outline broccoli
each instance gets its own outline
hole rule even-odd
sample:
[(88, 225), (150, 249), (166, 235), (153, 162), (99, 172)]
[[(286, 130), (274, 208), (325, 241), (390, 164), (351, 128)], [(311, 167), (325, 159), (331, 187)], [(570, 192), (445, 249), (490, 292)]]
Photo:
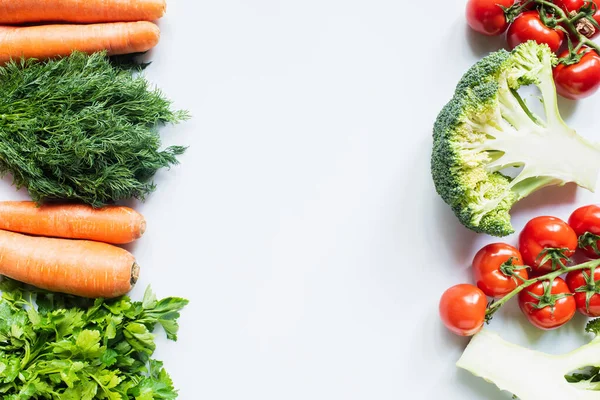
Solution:
[(522, 347), (504, 340), (496, 334), (484, 328), (472, 338), (456, 365), (489, 382), (493, 383), (500, 389), (511, 393), (523, 400), (555, 399), (566, 400), (598, 400), (600, 387), (600, 339), (598, 331), (599, 320), (592, 320), (586, 327), (586, 331), (593, 333), (595, 337), (592, 341), (569, 353), (559, 355), (543, 353)]
[[(473, 66), (458, 83), (453, 99), (443, 108), (436, 120), (433, 131), (434, 142), (431, 163), (432, 174), (437, 192), (452, 209), (463, 225), (472, 230), (496, 236), (505, 236), (513, 233), (509, 211), (516, 202), (543, 187), (550, 185), (563, 185), (571, 181), (593, 192), (600, 165), (600, 148), (581, 137), (563, 121), (559, 113), (552, 72), (557, 59), (548, 46), (529, 41), (510, 51), (502, 50), (492, 53)], [(539, 88), (545, 113), (545, 120), (534, 114), (527, 106), (516, 90), (523, 86), (532, 84)], [(522, 168), (513, 179), (502, 171), (510, 167)]]

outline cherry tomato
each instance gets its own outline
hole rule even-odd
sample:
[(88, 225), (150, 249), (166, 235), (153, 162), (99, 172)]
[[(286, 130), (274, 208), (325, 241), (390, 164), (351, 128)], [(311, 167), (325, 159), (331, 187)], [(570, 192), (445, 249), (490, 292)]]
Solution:
[(513, 5), (514, 0), (467, 0), (466, 15), (468, 25), (474, 30), (485, 35), (492, 36), (496, 36), (505, 32), (508, 27), (508, 23), (503, 10), (500, 6), (509, 7)]
[(520, 44), (528, 41), (533, 40), (541, 44), (546, 43), (550, 48), (554, 52), (558, 51), (562, 44), (564, 38), (564, 34), (561, 30), (549, 28), (541, 21), (538, 11), (528, 11), (521, 14), (510, 26), (507, 33), (507, 41), (510, 47), (514, 48)]
[[(593, 235), (597, 235), (600, 236), (600, 206), (596, 205), (588, 205), (579, 208), (574, 211), (569, 218), (568, 222), (576, 234), (579, 238), (581, 245), (581, 236), (587, 233), (590, 237), (590, 240), (593, 245)], [(600, 254), (596, 253), (592, 246), (589, 245), (582, 248), (585, 255), (589, 258), (595, 259), (600, 258)], [(596, 240), (596, 245), (600, 250), (600, 240)]]
[(568, 12), (575, 11), (579, 11), (580, 8), (584, 6), (586, 0), (553, 0), (552, 2), (559, 7)]
[[(586, 52), (578, 63), (570, 65), (558, 64), (554, 69), (554, 77), (557, 93), (566, 98), (575, 100), (587, 97), (595, 93), (600, 87), (600, 57), (595, 51), (585, 48), (581, 48), (578, 53)], [(560, 57), (565, 57), (569, 54), (566, 50)]]
[[(554, 0), (553, 3), (558, 6), (564, 10), (568, 13), (574, 12), (578, 12), (589, 0)], [(600, 31), (589, 23), (588, 28), (592, 31), (588, 32), (579, 31), (589, 38), (594, 38), (600, 35)], [(600, 24), (600, 9), (598, 6), (598, 2), (595, 0), (593, 2), (596, 10), (593, 16), (594, 20)]]
[[(574, 293), (574, 299), (576, 303), (577, 310), (582, 314), (589, 317), (596, 317), (600, 316), (600, 296), (597, 292), (600, 287), (600, 268), (596, 268), (594, 272), (594, 276), (591, 280), (589, 269), (585, 270), (573, 271), (567, 274), (566, 278), (566, 282), (571, 292)], [(586, 288), (594, 293), (590, 298), (588, 304), (586, 300), (587, 296), (585, 291), (578, 291), (578, 289), (585, 290)], [(597, 281), (599, 285), (597, 286)]]
[[(510, 277), (503, 273), (500, 268), (510, 260), (512, 265), (519, 266), (523, 265), (521, 254), (515, 247), (504, 243), (494, 243), (486, 246), (479, 250), (475, 256), (472, 264), (474, 277), (477, 287), (483, 291), (488, 296), (498, 298), (504, 297), (518, 286), (523, 281), (514, 276)], [(528, 279), (528, 274), (526, 269), (515, 269), (514, 273), (526, 280)]]
[(454, 333), (461, 336), (471, 336), (478, 332), (483, 327), (487, 305), (487, 300), (484, 293), (475, 286), (468, 284), (460, 284), (447, 289), (444, 293), (441, 298), (439, 306), (439, 311), (442, 321), (447, 328)]
[[(534, 2), (530, 2), (522, 9), (527, 11), (531, 10), (535, 10), (536, 9), (536, 5)], [(519, 0), (519, 4), (522, 6), (527, 0)]]
[(541, 329), (548, 330), (557, 328), (565, 324), (574, 316), (576, 309), (576, 303), (567, 285), (563, 279), (559, 278), (555, 278), (551, 284), (550, 294), (562, 296), (553, 301), (553, 305), (548, 305), (538, 309), (534, 306), (540, 304), (539, 296), (544, 300), (544, 293), (547, 285), (550, 285), (549, 281), (536, 282), (519, 293), (518, 302), (521, 310), (532, 324)]
[[(565, 222), (558, 218), (549, 216), (541, 216), (530, 220), (525, 226), (519, 237), (519, 248), (525, 264), (530, 267), (533, 274), (538, 275), (550, 272), (559, 267), (556, 263), (561, 262), (566, 265), (567, 259), (572, 256), (577, 248), (578, 242), (577, 236), (571, 227)], [(550, 250), (550, 253), (555, 254), (555, 265), (549, 260), (540, 265), (543, 257), (549, 253), (548, 249), (566, 249), (560, 254), (555, 250)]]

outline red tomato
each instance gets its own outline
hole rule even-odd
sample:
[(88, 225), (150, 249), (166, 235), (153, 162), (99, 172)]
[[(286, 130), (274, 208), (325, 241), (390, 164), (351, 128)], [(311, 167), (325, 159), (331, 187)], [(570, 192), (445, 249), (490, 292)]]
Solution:
[[(600, 206), (594, 205), (588, 205), (576, 209), (571, 215), (568, 222), (578, 237), (580, 237), (586, 233), (600, 236)], [(600, 254), (596, 253), (594, 249), (590, 246), (585, 246), (582, 250), (587, 257), (592, 258), (600, 258)], [(596, 246), (600, 249), (600, 240), (596, 240)], [(593, 241), (593, 235), (591, 239)]]
[(554, 53), (561, 47), (564, 37), (564, 33), (560, 30), (549, 28), (542, 22), (537, 11), (528, 11), (521, 14), (509, 27), (507, 35), (507, 40), (510, 47), (514, 48), (520, 44), (528, 41), (533, 40), (541, 44), (546, 43)]
[[(545, 298), (544, 294), (546, 286), (549, 285), (548, 281), (538, 282), (531, 285), (520, 292), (518, 300), (520, 308), (530, 322), (535, 326), (541, 329), (548, 330), (557, 328), (565, 324), (574, 316), (576, 309), (576, 304), (575, 300), (571, 294), (567, 285), (563, 279), (559, 278), (554, 278), (550, 291), (550, 295), (563, 295), (551, 301), (552, 305), (548, 305), (538, 309), (534, 306), (540, 304), (540, 301), (551, 300)], [(541, 297), (541, 300), (537, 297)]]
[(525, 265), (531, 267), (532, 273), (539, 275), (550, 272), (560, 266), (553, 266), (551, 259), (540, 265), (542, 259), (549, 249), (567, 249), (561, 254), (565, 257), (556, 256), (556, 261), (564, 264), (567, 262), (567, 258), (572, 256), (577, 248), (578, 242), (577, 236), (571, 227), (565, 222), (558, 218), (547, 216), (541, 216), (530, 220), (525, 226), (519, 237), (519, 249), (523, 258)]
[[(531, 10), (535, 10), (536, 9), (536, 5), (534, 2), (530, 2), (522, 9), (527, 11)], [(521, 5), (527, 1), (529, 0), (520, 0), (519, 3)]]
[(439, 311), (442, 321), (447, 328), (454, 333), (461, 336), (471, 336), (478, 332), (482, 328), (485, 321), (485, 314), (487, 306), (487, 300), (484, 293), (475, 286), (468, 284), (460, 284), (447, 289), (442, 296), (439, 305)]
[[(587, 52), (578, 63), (570, 65), (558, 64), (554, 69), (554, 77), (557, 93), (566, 98), (575, 100), (587, 97), (595, 93), (600, 86), (600, 56), (594, 51), (588, 48), (581, 48), (578, 53)], [(560, 57), (565, 57), (569, 54), (567, 49)]]
[[(498, 298), (504, 297), (523, 282), (517, 278), (505, 275), (501, 270), (502, 265), (506, 263), (511, 259), (511, 264), (516, 266), (523, 265), (521, 255), (515, 247), (504, 243), (493, 243), (482, 248), (475, 256), (472, 264), (474, 277), (477, 287), (483, 291), (488, 296)], [(514, 271), (517, 275), (521, 276), (524, 280), (528, 280), (528, 274), (526, 269), (519, 269)]]
[[(587, 0), (554, 0), (553, 3), (560, 7), (568, 13), (577, 12), (585, 5)], [(594, 5), (596, 6), (596, 10), (593, 16), (594, 20), (600, 24), (600, 9), (596, 0), (593, 1)], [(589, 38), (594, 38), (600, 35), (600, 30), (599, 30), (591, 25), (590, 24), (589, 29), (592, 29), (592, 33), (585, 35)]]
[(575, 11), (579, 11), (580, 8), (584, 6), (586, 0), (553, 0), (552, 2), (559, 7), (568, 12)]
[(466, 15), (468, 25), (474, 30), (485, 35), (494, 36), (502, 34), (509, 27), (503, 10), (500, 6), (508, 7), (512, 6), (515, 0), (467, 0)]
[[(577, 310), (584, 315), (590, 317), (600, 317), (600, 295), (598, 291), (600, 288), (597, 284), (600, 280), (600, 268), (596, 268), (594, 272), (594, 276), (591, 280), (589, 269), (585, 270), (573, 271), (567, 274), (566, 278), (566, 282), (570, 290), (574, 294)], [(589, 303), (585, 302), (587, 297), (586, 293), (587, 289), (594, 294), (590, 297)]]

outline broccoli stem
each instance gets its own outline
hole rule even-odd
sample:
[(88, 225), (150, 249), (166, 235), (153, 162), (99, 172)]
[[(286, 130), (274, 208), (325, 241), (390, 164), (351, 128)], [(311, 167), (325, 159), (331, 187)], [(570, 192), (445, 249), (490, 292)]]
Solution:
[(556, 178), (550, 177), (531, 177), (533, 178), (528, 178), (521, 181), (512, 186), (511, 190), (517, 194), (519, 199), (526, 197), (532, 193), (544, 187), (549, 186), (555, 185), (559, 182)]
[(500, 90), (499, 94), (500, 94), (499, 98), (501, 107), (501, 116), (515, 128), (520, 129), (536, 130), (540, 128), (539, 121), (527, 107), (520, 96), (515, 96), (516, 91), (509, 88), (508, 84), (504, 82), (503, 86)]
[[(541, 188), (563, 182), (574, 182), (590, 190), (594, 189), (600, 164), (599, 149), (578, 135), (575, 131), (568, 127), (560, 116), (550, 63), (545, 63), (543, 68), (535, 72), (539, 79), (535, 84), (540, 91), (545, 115), (545, 120), (534, 114), (527, 106), (517, 91), (510, 87), (506, 77), (499, 81), (499, 94), (500, 114), (495, 122), (484, 127), (484, 132), (491, 138), (476, 146), (477, 151), (493, 152), (486, 168), (489, 172), (498, 172), (509, 167), (523, 167), (520, 173), (511, 181), (510, 188), (521, 199)], [(524, 71), (532, 71), (525, 60), (522, 67)], [(520, 79), (518, 73), (510, 79)], [(588, 168), (593, 164), (597, 168)]]
[(570, 353), (559, 355), (552, 355), (532, 350), (507, 342), (494, 333), (485, 329), (474, 336), (456, 365), (489, 382), (493, 383), (500, 389), (514, 394), (523, 400), (542, 399), (598, 400), (598, 391), (583, 390), (575, 385), (567, 382), (564, 375), (583, 367), (597, 365), (600, 358), (600, 343), (598, 338)]
[(538, 124), (540, 124), (538, 117), (533, 114), (529, 109), (517, 90), (511, 89), (510, 90), (511, 94), (513, 95), (523, 109), (524, 111), (531, 120)]
[[(549, 126), (559, 127), (562, 129), (569, 129), (560, 115), (554, 80), (552, 77), (552, 71), (548, 70), (549, 79), (540, 79), (540, 82), (536, 85), (540, 90), (546, 116), (546, 121)], [(574, 130), (572, 134), (575, 134)]]

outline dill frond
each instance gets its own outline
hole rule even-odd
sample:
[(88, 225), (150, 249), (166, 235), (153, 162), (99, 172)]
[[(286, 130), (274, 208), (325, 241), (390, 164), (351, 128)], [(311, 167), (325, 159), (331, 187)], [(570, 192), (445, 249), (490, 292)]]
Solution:
[(151, 180), (158, 169), (177, 164), (177, 157), (185, 151), (185, 147), (175, 146), (162, 150), (158, 126), (165, 123), (176, 123), (189, 117), (186, 111), (172, 111), (170, 101), (157, 89), (151, 88), (147, 80), (130, 70), (113, 66), (103, 53), (88, 55), (75, 53), (68, 57), (43, 62), (31, 60), (10, 63), (0, 69), (0, 175), (12, 174), (14, 186), (28, 190), (33, 200), (40, 202), (57, 199), (78, 201), (98, 206), (130, 198), (144, 199), (155, 187)]

